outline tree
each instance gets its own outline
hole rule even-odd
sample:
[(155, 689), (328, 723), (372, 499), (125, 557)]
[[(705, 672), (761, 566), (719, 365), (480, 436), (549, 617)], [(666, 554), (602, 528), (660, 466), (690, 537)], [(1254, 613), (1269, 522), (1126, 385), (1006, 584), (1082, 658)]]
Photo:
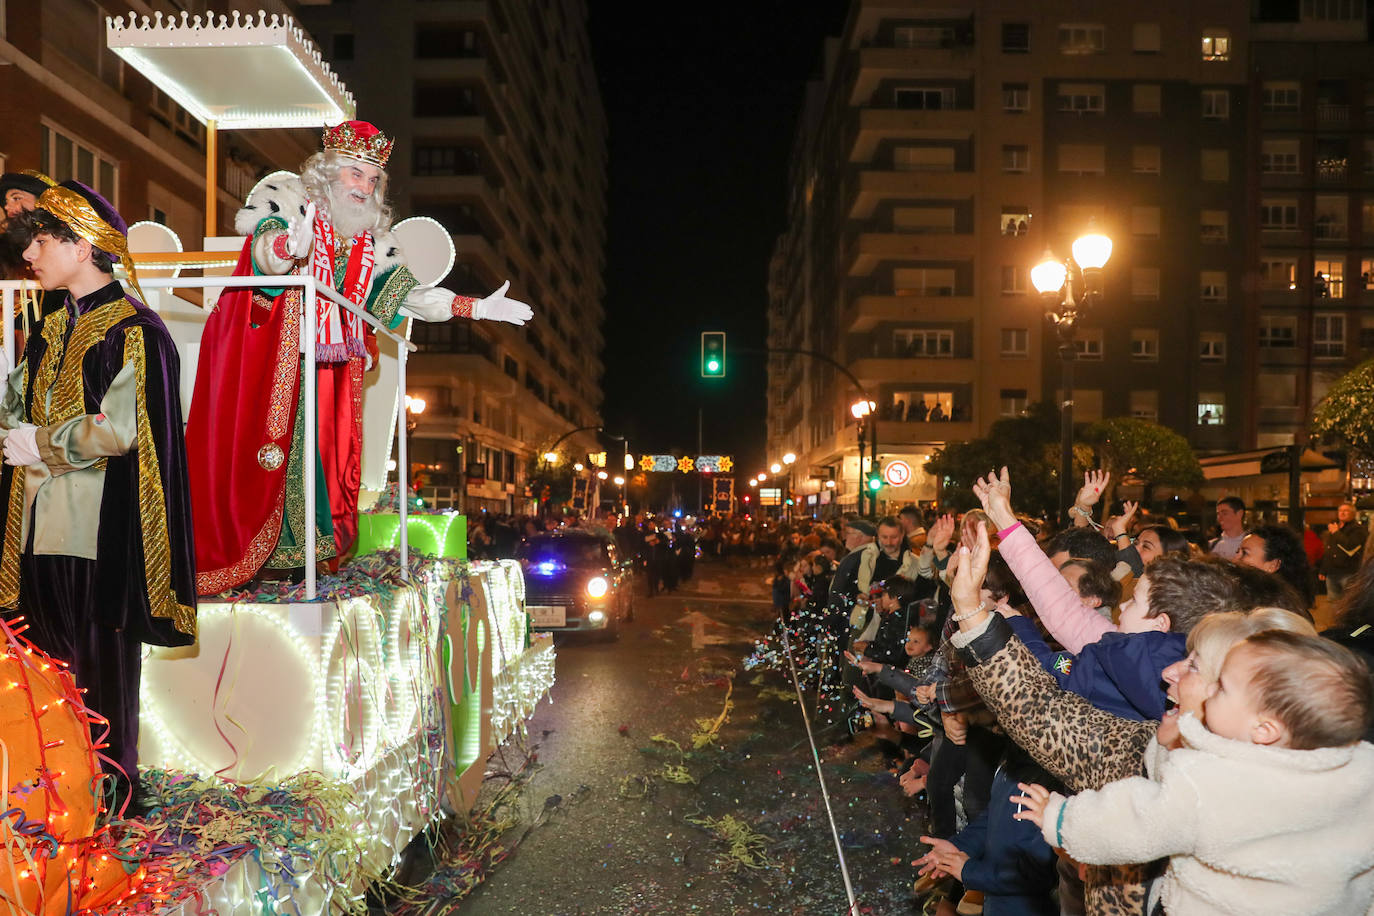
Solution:
[(1109, 510), (1115, 488), (1129, 475), (1143, 482), (1147, 495), (1154, 485), (1189, 486), (1200, 484), (1205, 477), (1195, 454), (1185, 438), (1172, 430), (1157, 423), (1129, 417), (1118, 417), (1091, 423), (1082, 432), (1082, 439), (1097, 450), (1099, 467), (1111, 472), (1111, 479), (1099, 504), (1105, 517)]
[(1313, 437), (1350, 447), (1366, 455), (1374, 455), (1374, 359), (1363, 363), (1334, 382), (1326, 395), (1313, 411), (1311, 430)]
[[(1018, 510), (1034, 515), (1049, 515), (1057, 512), (1058, 474), (1060, 459), (1060, 419), (1058, 409), (1052, 404), (1041, 402), (1030, 406), (1024, 416), (1003, 418), (992, 423), (987, 437), (961, 442), (953, 442), (938, 450), (924, 466), (926, 472), (944, 479), (943, 503), (956, 510), (971, 508), (978, 503), (970, 490), (974, 481), (996, 468), (1007, 467), (1014, 483)], [(1075, 447), (1074, 463), (1078, 473), (1090, 455)]]

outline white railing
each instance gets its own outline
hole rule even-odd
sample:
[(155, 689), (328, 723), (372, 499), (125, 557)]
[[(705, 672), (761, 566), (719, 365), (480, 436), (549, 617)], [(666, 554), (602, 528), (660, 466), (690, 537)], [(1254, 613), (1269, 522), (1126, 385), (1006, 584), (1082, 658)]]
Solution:
[[(305, 406), (303, 456), (306, 527), (304, 548), (306, 600), (314, 600), (318, 594), (315, 554), (317, 538), (314, 524), (316, 508), (315, 454), (318, 428), (318, 416), (315, 342), (317, 329), (316, 298), (321, 294), (360, 317), (379, 333), (398, 342), (397, 416), (398, 480), (401, 566), (402, 578), (409, 579), (408, 554), (408, 507), (405, 495), (408, 489), (408, 463), (404, 399), (408, 353), (417, 350), (416, 346), (388, 328), (372, 315), (341, 296), (329, 287), (318, 285), (313, 276), (288, 275), (282, 276), (172, 278), (150, 278), (139, 281), (142, 289), (206, 288), (301, 287), (303, 291), (304, 340), (302, 380)], [(21, 288), (33, 289), (33, 284), (26, 281), (0, 281), (0, 296), (3, 302), (3, 349), (11, 367), (16, 366), (13, 316), (17, 294)]]

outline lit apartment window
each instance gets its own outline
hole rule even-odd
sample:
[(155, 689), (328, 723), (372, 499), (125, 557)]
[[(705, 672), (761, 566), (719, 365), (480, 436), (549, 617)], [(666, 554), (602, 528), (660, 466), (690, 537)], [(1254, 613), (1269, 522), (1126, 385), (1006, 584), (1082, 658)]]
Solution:
[(1260, 162), (1262, 172), (1268, 174), (1297, 174), (1299, 170), (1300, 139), (1266, 139), (1261, 142)]
[(1204, 426), (1225, 425), (1225, 392), (1199, 392), (1197, 406), (1197, 423)]
[(1057, 96), (1057, 111), (1068, 113), (1102, 115), (1105, 110), (1105, 90), (1103, 84), (1059, 84)]
[(1060, 144), (1058, 148), (1058, 170), (1062, 173), (1081, 175), (1102, 175), (1105, 171), (1105, 146), (1098, 144)]
[(1162, 99), (1161, 86), (1157, 84), (1135, 84), (1132, 88), (1132, 109), (1135, 114), (1157, 115), (1161, 113), (1162, 107)]
[(1004, 113), (1024, 113), (1029, 111), (1030, 105), (1030, 89), (1028, 83), (1003, 83), (1002, 88), (1002, 102)]
[(40, 170), (58, 182), (75, 179), (94, 189), (116, 206), (118, 205), (118, 163), (110, 157), (70, 135), (63, 129), (45, 122), (40, 128)]
[(1365, 15), (1365, 0), (1302, 0), (1302, 20), (1335, 21), (1347, 21), (1362, 20)]
[(1132, 171), (1138, 174), (1159, 174), (1161, 158), (1160, 147), (1151, 145), (1133, 145), (1132, 150)]
[(1229, 180), (1229, 158), (1228, 151), (1224, 149), (1202, 149), (1200, 153), (1200, 177), (1202, 181), (1225, 182)]
[(1158, 390), (1131, 390), (1130, 395), (1130, 406), (1131, 416), (1135, 418), (1155, 422), (1158, 418)]
[(1014, 265), (1002, 265), (1001, 270), (1001, 290), (1003, 294), (1014, 295), (1027, 293), (1027, 269)]
[(1200, 336), (1199, 356), (1202, 362), (1224, 363), (1226, 359), (1226, 334), (1219, 332), (1202, 332)]
[(999, 415), (1005, 417), (1011, 417), (1022, 416), (1029, 407), (1027, 389), (1000, 389)]
[(1258, 335), (1258, 346), (1267, 349), (1292, 349), (1296, 347), (1297, 327), (1297, 318), (1290, 316), (1261, 316), (1259, 320)]
[(1202, 117), (1205, 120), (1227, 120), (1229, 116), (1229, 91), (1221, 89), (1209, 89), (1201, 91)]
[(1261, 89), (1261, 111), (1265, 113), (1295, 113), (1299, 111), (1300, 105), (1300, 86), (1299, 82), (1283, 81), (1263, 82)]
[(1030, 171), (1029, 155), (1029, 147), (1025, 145), (1003, 145), (1001, 153), (1002, 161), (1002, 171), (1008, 173), (1024, 173)]
[(1290, 199), (1264, 198), (1261, 203), (1260, 212), (1260, 221), (1261, 229), (1265, 231), (1296, 231), (1298, 223), (1296, 200)]
[(1160, 227), (1161, 221), (1160, 208), (1155, 206), (1132, 206), (1131, 211), (1131, 229), (1132, 235), (1145, 238), (1158, 238), (1160, 234)]
[(1005, 236), (1015, 236), (1028, 234), (1031, 215), (1027, 207), (1020, 206), (1003, 206), (1000, 220), (1001, 233)]
[(954, 108), (955, 94), (954, 88), (917, 88), (906, 87), (894, 89), (895, 106), (900, 109), (923, 110), (948, 110)]
[(1200, 297), (1204, 302), (1215, 303), (1222, 303), (1227, 301), (1228, 295), (1228, 278), (1225, 271), (1202, 271), (1200, 275)]
[(1314, 264), (1314, 294), (1319, 298), (1339, 299), (1343, 298), (1343, 285), (1344, 263), (1343, 259), (1315, 259)]
[(1029, 33), (1030, 27), (1028, 23), (1018, 22), (1003, 22), (1001, 29), (1001, 46), (1003, 53), (1029, 53), (1030, 48)]
[(1228, 30), (1216, 28), (1207, 28), (1203, 34), (1201, 44), (1202, 60), (1207, 61), (1228, 61), (1230, 57), (1230, 38)]
[(1077, 358), (1081, 360), (1100, 361), (1103, 357), (1103, 331), (1099, 329), (1082, 329), (1074, 342)]
[(1161, 50), (1161, 26), (1158, 22), (1133, 23), (1132, 30), (1132, 49), (1134, 53), (1143, 54), (1158, 54)]
[(1260, 279), (1262, 287), (1270, 290), (1281, 289), (1291, 290), (1296, 288), (1296, 259), (1291, 257), (1271, 257), (1260, 260)]
[(1105, 52), (1105, 27), (1100, 24), (1061, 24), (1058, 28), (1058, 46), (1061, 54), (1073, 55), (1099, 54)]
[(1229, 217), (1227, 211), (1221, 210), (1202, 210), (1201, 215), (1201, 240), (1205, 243), (1224, 243), (1228, 241), (1229, 235)]
[(946, 329), (900, 329), (893, 332), (895, 352), (898, 357), (911, 358), (951, 358), (953, 354), (953, 331)]
[(1157, 362), (1159, 355), (1159, 333), (1157, 329), (1151, 328), (1137, 328), (1131, 330), (1131, 357), (1132, 361), (1149, 362)]
[(1158, 299), (1160, 295), (1160, 272), (1158, 267), (1136, 267), (1131, 269), (1131, 294), (1134, 298), (1143, 299)]
[(1318, 313), (1313, 314), (1313, 328), (1312, 349), (1314, 357), (1336, 359), (1345, 357), (1346, 318), (1343, 313)]
[(1029, 330), (1025, 328), (1001, 328), (1000, 333), (1000, 355), (1005, 358), (1027, 358), (1029, 354)]

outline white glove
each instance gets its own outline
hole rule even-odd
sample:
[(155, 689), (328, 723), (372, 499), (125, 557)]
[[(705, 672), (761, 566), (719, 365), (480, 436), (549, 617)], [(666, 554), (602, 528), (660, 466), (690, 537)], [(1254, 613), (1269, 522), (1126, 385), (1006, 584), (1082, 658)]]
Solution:
[(314, 233), (313, 224), (315, 219), (316, 209), (315, 203), (311, 202), (307, 205), (304, 215), (299, 219), (288, 221), (287, 242), (287, 250), (294, 259), (300, 260), (306, 258), (311, 252), (314, 242)]
[(402, 306), (402, 311), (411, 317), (430, 322), (441, 322), (453, 318), (452, 304), (455, 297), (451, 291), (438, 287), (416, 287), (409, 292)]
[(472, 317), (476, 320), (496, 320), (508, 322), (517, 325), (523, 325), (534, 316), (530, 305), (504, 295), (510, 286), (510, 281), (506, 281), (500, 288), (488, 296), (478, 300), (473, 304)]
[(3, 446), (3, 454), (5, 463), (15, 467), (21, 467), (43, 463), (36, 442), (36, 426), (25, 423), (21, 427), (11, 430), (6, 437)]

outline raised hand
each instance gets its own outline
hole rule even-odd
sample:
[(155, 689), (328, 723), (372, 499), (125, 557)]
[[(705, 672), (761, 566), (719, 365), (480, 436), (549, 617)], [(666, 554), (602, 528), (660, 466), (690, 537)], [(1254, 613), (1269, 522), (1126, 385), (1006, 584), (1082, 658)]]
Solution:
[(953, 536), (955, 529), (955, 523), (953, 514), (946, 514), (938, 517), (931, 527), (927, 537), (927, 546), (938, 552), (945, 550)]
[(1087, 509), (1097, 504), (1105, 491), (1110, 478), (1110, 473), (1099, 468), (1085, 472), (1084, 477), (1084, 485), (1079, 491), (1075, 500), (1075, 504), (1083, 509)]
[(1124, 501), (1122, 514), (1111, 519), (1106, 526), (1107, 532), (1113, 539), (1128, 532), (1130, 523), (1138, 510), (1139, 502), (1129, 501)]
[(994, 471), (976, 481), (973, 486), (973, 491), (994, 524), (999, 530), (1012, 526), (1016, 520), (1011, 504), (1011, 486), (1009, 473), (1005, 465), (1000, 472)]
[(304, 215), (288, 222), (287, 239), (286, 248), (293, 259), (300, 260), (308, 257), (314, 245), (314, 224), (316, 212), (316, 204), (312, 202), (307, 205)]
[(923, 843), (929, 844), (932, 848), (917, 861), (922, 876), (939, 870), (938, 860), (942, 856), (958, 855), (960, 851), (949, 841), (945, 839), (927, 836), (922, 836), (918, 839)]
[(959, 560), (950, 585), (950, 594), (956, 616), (965, 618), (958, 621), (961, 629), (970, 629), (981, 624), (986, 607), (980, 613), (981, 591), (991, 553), (986, 523), (979, 522), (976, 527), (977, 540), (973, 549), (961, 547), (959, 551)]
[(857, 667), (866, 674), (876, 674), (880, 672), (882, 668), (882, 664), (856, 654), (846, 649), (844, 655), (850, 664)]

